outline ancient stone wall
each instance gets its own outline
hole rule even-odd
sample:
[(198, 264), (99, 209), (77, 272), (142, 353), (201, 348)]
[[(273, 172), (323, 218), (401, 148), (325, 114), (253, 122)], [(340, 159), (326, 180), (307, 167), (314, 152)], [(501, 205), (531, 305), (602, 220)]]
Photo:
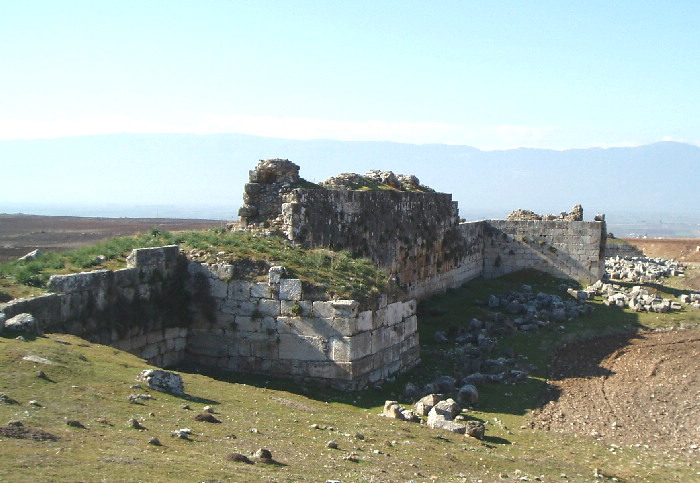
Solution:
[(493, 278), (524, 269), (534, 269), (560, 277), (591, 283), (603, 278), (606, 236), (605, 222), (561, 221), (547, 221), (541, 220), (519, 221), (491, 220), (485, 222), (483, 272), (484, 278)]
[(49, 284), (50, 294), (0, 305), (0, 321), (22, 313), (31, 313), (37, 321), (41, 331), (67, 333), (130, 352), (157, 366), (167, 366), (184, 362), (192, 362), (225, 369), (319, 382), (344, 390), (358, 389), (405, 371), (419, 362), (416, 300), (390, 301), (383, 294), (370, 309), (353, 300), (311, 300), (304, 294), (301, 280), (281, 278), (281, 270), (271, 269), (268, 282), (256, 282), (233, 279), (234, 266), (226, 264), (206, 265), (180, 258), (178, 246), (134, 250), (128, 259), (128, 268), (115, 271), (104, 270), (51, 277)]
[(273, 268), (268, 282), (231, 280), (231, 265), (193, 264), (189, 266), (192, 281), (199, 280), (209, 287), (211, 312), (202, 307), (194, 316), (187, 347), (188, 359), (204, 365), (245, 372), (295, 378), (300, 381), (322, 382), (343, 390), (360, 389), (411, 368), (419, 361), (416, 308), (416, 300), (388, 303), (384, 295), (373, 310), (361, 310), (359, 302), (351, 300), (316, 301), (306, 299), (300, 279), (281, 279)]
[(48, 288), (52, 293), (29, 299), (21, 299), (0, 305), (0, 312), (9, 318), (20, 313), (31, 313), (37, 320), (42, 331), (74, 334), (92, 342), (113, 346), (132, 353), (155, 365), (166, 366), (182, 361), (188, 333), (189, 317), (188, 301), (185, 289), (186, 261), (179, 257), (179, 250), (177, 246), (134, 250), (128, 260), (126, 269), (113, 271), (105, 270), (66, 275), (51, 276)]
[(423, 282), (445, 276), (462, 265), (470, 247), (466, 246), (461, 234), (456, 203), (452, 201), (451, 195), (442, 193), (421, 193), (389, 191), (317, 190), (295, 189), (282, 196), (282, 223), (285, 233), (289, 239), (311, 247), (327, 247), (337, 250), (349, 250), (353, 255), (370, 258), (413, 295), (415, 287), (421, 287)]
[[(405, 190), (402, 183), (380, 185), (381, 180), (370, 174), (363, 176), (347, 173), (321, 184), (333, 189), (311, 189), (300, 187), (300, 177), (280, 185), (277, 180), (284, 178), (294, 164), (287, 160), (269, 160), (260, 163), (251, 173), (251, 180), (258, 180), (252, 189), (248, 183), (245, 191), (266, 192), (259, 210), (255, 197), (245, 196), (245, 213), (270, 213), (269, 218), (255, 217), (255, 224), (279, 229), (291, 240), (309, 247), (325, 247), (350, 251), (354, 255), (369, 258), (398, 282), (410, 297), (423, 298), (460, 285), (479, 276), (494, 277), (525, 268), (533, 268), (558, 276), (584, 281), (595, 281), (603, 275), (603, 259), (606, 233), (603, 214), (596, 222), (583, 222), (583, 208), (578, 204), (571, 212), (544, 216), (522, 210), (510, 214), (510, 219), (467, 223), (459, 223), (457, 203), (452, 200), (451, 195), (430, 190), (417, 191)], [(265, 187), (256, 186), (266, 177), (275, 182)], [(278, 164), (280, 172), (273, 175), (264, 173), (274, 172)], [(420, 188), (420, 183), (415, 179), (415, 187)]]

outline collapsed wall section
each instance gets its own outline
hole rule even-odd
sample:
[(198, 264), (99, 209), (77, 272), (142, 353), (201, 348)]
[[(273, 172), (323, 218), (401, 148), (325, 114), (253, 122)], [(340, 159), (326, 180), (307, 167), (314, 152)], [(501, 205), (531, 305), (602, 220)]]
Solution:
[(419, 362), (419, 351), (415, 299), (388, 304), (385, 295), (373, 310), (360, 310), (360, 303), (352, 300), (314, 301), (305, 299), (301, 280), (280, 278), (273, 269), (267, 282), (231, 280), (231, 265), (208, 265), (191, 263), (189, 267), (192, 295), (206, 285), (211, 298), (194, 313), (187, 349), (188, 360), (204, 365), (230, 370), (291, 378), (296, 380), (321, 382), (343, 390), (357, 390), (409, 369)]
[(581, 221), (554, 221), (534, 220), (524, 221), (490, 220), (485, 222), (484, 241), (483, 274), (485, 278), (493, 278), (524, 269), (534, 269), (560, 277), (593, 283), (603, 277), (606, 239), (606, 225), (604, 221), (585, 222)]

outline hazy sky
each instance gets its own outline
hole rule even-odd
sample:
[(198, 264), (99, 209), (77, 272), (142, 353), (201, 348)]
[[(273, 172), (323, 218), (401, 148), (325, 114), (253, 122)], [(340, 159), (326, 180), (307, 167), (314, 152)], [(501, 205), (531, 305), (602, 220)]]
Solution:
[(700, 144), (700, 1), (648, 0), (415, 1), (345, 0), (302, 1), (54, 0), (0, 0), (0, 139), (23, 139), (123, 132), (241, 133), (298, 139), (383, 140), (416, 143), (466, 144), (488, 150), (523, 146), (561, 149), (576, 147), (638, 145), (668, 139)]

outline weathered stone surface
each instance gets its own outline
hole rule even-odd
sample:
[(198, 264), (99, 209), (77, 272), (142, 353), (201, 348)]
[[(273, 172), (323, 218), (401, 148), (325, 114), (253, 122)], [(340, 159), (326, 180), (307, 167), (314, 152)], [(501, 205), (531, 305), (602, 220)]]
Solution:
[(41, 331), (37, 321), (32, 314), (26, 313), (21, 313), (4, 321), (4, 329), (9, 332), (25, 332), (33, 334), (39, 334)]
[(481, 440), (484, 438), (485, 432), (485, 424), (481, 421), (477, 421), (471, 420), (473, 421), (467, 421), (466, 432), (467, 435)]
[(141, 372), (137, 378), (138, 381), (146, 382), (151, 389), (176, 395), (184, 395), (184, 385), (181, 376), (176, 373), (166, 371), (149, 369)]

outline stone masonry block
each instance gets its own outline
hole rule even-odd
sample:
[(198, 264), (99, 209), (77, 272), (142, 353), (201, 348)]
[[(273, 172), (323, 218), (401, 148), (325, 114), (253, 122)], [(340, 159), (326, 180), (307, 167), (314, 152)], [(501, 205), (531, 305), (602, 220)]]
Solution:
[(335, 313), (333, 306), (331, 302), (317, 301), (313, 301), (313, 312), (314, 316), (321, 318), (326, 318), (331, 319)]
[(312, 312), (312, 301), (305, 301), (301, 300), (297, 301), (287, 300), (281, 300), (281, 315), (286, 316), (310, 316)]
[(276, 300), (261, 299), (258, 303), (258, 309), (259, 313), (266, 316), (277, 317), (280, 315), (280, 301)]
[(269, 299), (272, 298), (272, 290), (269, 284), (260, 282), (261, 283), (256, 283), (252, 284), (251, 289), (251, 297), (256, 298), (265, 298)]
[(282, 359), (292, 359), (300, 361), (319, 361), (328, 360), (328, 352), (327, 341), (320, 337), (315, 337), (301, 336), (290, 334), (280, 334), (279, 357)]
[(301, 300), (303, 295), (302, 284), (301, 280), (297, 279), (283, 279), (280, 281), (279, 292), (279, 298), (283, 300), (296, 301)]
[(249, 316), (239, 316), (235, 316), (233, 327), (234, 326), (236, 331), (241, 332), (260, 332), (260, 319)]
[(371, 310), (359, 312), (357, 319), (357, 330), (360, 332), (369, 331), (373, 329), (373, 312)]
[(236, 300), (249, 300), (251, 295), (251, 290), (252, 282), (244, 281), (239, 281), (235, 280), (230, 282), (229, 291), (229, 298)]
[(387, 325), (392, 326), (400, 322), (403, 318), (403, 302), (395, 302), (387, 306)]
[(226, 299), (228, 296), (228, 283), (224, 281), (218, 279), (214, 279), (210, 281), (210, 293), (213, 297), (221, 299)]
[(305, 336), (321, 337), (327, 339), (331, 337), (336, 337), (343, 336), (332, 323), (333, 321), (328, 319), (324, 319), (303, 317), (277, 317), (277, 332), (281, 334), (293, 334)]
[(405, 319), (405, 326), (404, 330), (406, 335), (413, 334), (417, 332), (418, 326), (418, 320), (416, 315), (413, 315)]

